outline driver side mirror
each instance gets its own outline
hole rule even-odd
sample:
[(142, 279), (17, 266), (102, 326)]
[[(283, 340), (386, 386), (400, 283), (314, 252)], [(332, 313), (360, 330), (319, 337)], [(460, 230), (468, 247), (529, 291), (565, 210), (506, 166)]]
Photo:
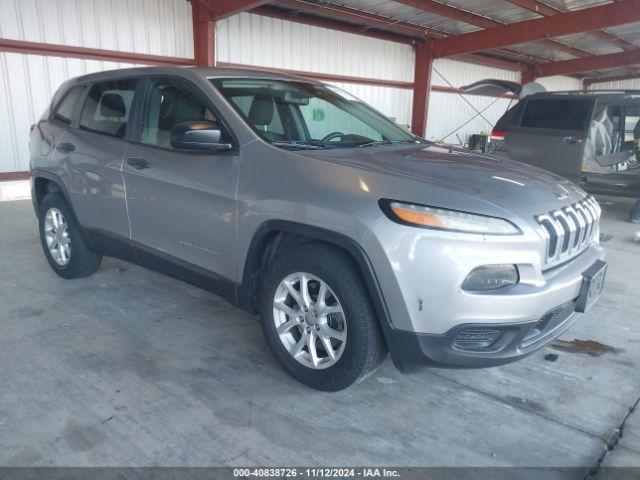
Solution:
[(170, 143), (173, 148), (177, 149), (200, 150), (230, 150), (234, 147), (228, 143), (221, 143), (222, 132), (219, 126), (216, 122), (206, 121), (191, 121), (177, 124), (171, 129), (170, 136)]

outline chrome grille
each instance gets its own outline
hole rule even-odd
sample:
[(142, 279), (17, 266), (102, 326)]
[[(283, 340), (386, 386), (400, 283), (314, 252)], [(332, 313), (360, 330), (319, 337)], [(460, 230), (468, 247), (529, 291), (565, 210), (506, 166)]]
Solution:
[(553, 266), (571, 258), (585, 249), (593, 239), (593, 237), (598, 230), (598, 224), (601, 213), (601, 209), (594, 197), (590, 196), (579, 202), (545, 214), (537, 215), (536, 220), (542, 227), (540, 231), (545, 239), (546, 243), (546, 250), (545, 267)]

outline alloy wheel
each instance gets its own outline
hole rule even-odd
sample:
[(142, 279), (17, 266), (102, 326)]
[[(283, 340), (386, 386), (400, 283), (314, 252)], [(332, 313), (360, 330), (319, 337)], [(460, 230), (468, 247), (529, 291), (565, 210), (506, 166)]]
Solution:
[(58, 266), (65, 266), (70, 262), (71, 248), (71, 241), (67, 222), (60, 210), (56, 208), (51, 208), (46, 212), (44, 224), (44, 230), (46, 242), (51, 256)]
[(288, 353), (300, 363), (312, 369), (325, 369), (335, 364), (344, 352), (347, 336), (347, 324), (345, 314), (338, 298), (331, 288), (319, 277), (303, 272), (297, 272), (289, 275), (281, 281), (276, 290), (273, 301), (273, 318), (278, 336)]

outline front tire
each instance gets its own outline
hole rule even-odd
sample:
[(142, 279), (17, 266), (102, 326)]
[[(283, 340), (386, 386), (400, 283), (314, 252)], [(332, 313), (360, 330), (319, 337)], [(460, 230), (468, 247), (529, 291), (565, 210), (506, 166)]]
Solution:
[(263, 330), (268, 343), (274, 354), (286, 371), (299, 381), (319, 390), (334, 391), (343, 389), (361, 380), (383, 361), (386, 350), (371, 301), (360, 274), (350, 257), (340, 250), (321, 243), (306, 243), (289, 252), (278, 255), (268, 268), (260, 289), (260, 316)]
[(101, 263), (102, 255), (91, 250), (81, 232), (80, 227), (62, 195), (55, 193), (49, 193), (42, 201), (39, 210), (39, 229), (42, 247), (48, 262), (53, 270), (61, 277), (67, 279), (86, 277), (97, 271)]

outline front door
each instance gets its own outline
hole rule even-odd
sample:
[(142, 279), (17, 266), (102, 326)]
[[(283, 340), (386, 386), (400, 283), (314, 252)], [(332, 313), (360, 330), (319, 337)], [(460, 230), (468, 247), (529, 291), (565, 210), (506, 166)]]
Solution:
[(532, 98), (527, 100), (520, 126), (510, 126), (505, 135), (506, 148), (510, 158), (551, 171), (574, 181), (580, 178), (585, 146), (595, 99), (580, 97), (554, 97)]
[[(123, 172), (133, 245), (141, 250), (194, 270), (204, 269), (230, 280), (236, 280), (235, 259), (235, 244), (237, 221), (235, 193), (238, 179), (238, 157), (236, 149), (227, 152), (182, 150), (172, 147), (170, 137), (173, 126), (189, 121), (217, 121), (215, 110), (198, 87), (185, 79), (169, 78), (148, 78), (140, 115), (140, 128), (125, 154)], [(233, 142), (227, 132), (223, 132), (223, 141)]]

